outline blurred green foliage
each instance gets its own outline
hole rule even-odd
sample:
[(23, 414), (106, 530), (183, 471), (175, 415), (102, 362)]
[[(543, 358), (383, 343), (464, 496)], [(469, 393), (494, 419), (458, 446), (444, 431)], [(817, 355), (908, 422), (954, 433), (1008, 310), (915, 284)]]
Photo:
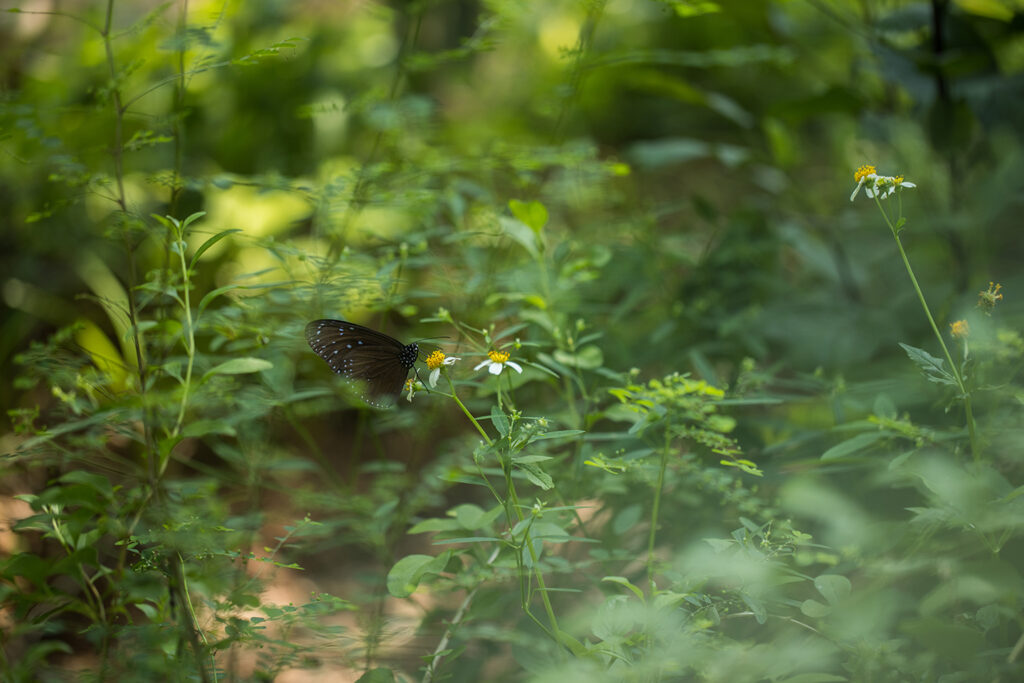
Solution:
[[(1010, 681), (1024, 676), (1024, 550), (1020, 202), (1024, 185), (1024, 7), (996, 0), (949, 1), (423, 0), (385, 4), (296, 2), (27, 2), (0, 15), (0, 398), (6, 417), (0, 436), (0, 670), (4, 680), (303, 680), (303, 675), (366, 680), (695, 681)], [(304, 323), (322, 316), (349, 319), (460, 360), (418, 370), (413, 399), (385, 412), (367, 407), (303, 343)], [(849, 202), (859, 165), (915, 182), (874, 209), (864, 194)], [(936, 328), (908, 276), (910, 262)]]

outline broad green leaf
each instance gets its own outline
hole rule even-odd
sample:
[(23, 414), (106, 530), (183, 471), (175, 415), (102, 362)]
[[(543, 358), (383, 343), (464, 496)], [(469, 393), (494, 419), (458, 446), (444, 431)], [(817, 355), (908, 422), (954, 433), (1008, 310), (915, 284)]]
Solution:
[(643, 591), (638, 587), (631, 583), (627, 578), (618, 576), (606, 576), (601, 579), (602, 582), (616, 583), (625, 587), (635, 594), (638, 599), (642, 602), (645, 602)]
[(519, 220), (501, 216), (498, 221), (502, 228), (503, 232), (526, 249), (531, 255), (535, 257), (539, 255), (538, 235), (525, 224)]
[(444, 569), (452, 555), (452, 551), (449, 550), (435, 557), (434, 556), (414, 554), (403, 558), (396, 563), (389, 572), (386, 580), (388, 592), (395, 597), (407, 597), (415, 591), (424, 575), (432, 573), (436, 574)]
[(236, 436), (236, 431), (233, 426), (223, 420), (198, 420), (186, 426), (182, 431), (183, 437), (200, 437), (209, 434), (216, 434), (226, 436)]
[(538, 201), (533, 201), (525, 202), (513, 199), (509, 201), (508, 205), (513, 215), (520, 221), (532, 229), (538, 235), (548, 222), (549, 215), (545, 205)]
[(485, 514), (484, 510), (478, 506), (473, 504), (461, 504), (448, 513), (453, 516), (461, 528), (470, 530), (482, 527), (480, 521), (484, 518)]
[(105, 476), (93, 473), (83, 470), (73, 470), (59, 477), (61, 482), (67, 484), (79, 484), (97, 490), (104, 496), (108, 498), (113, 495), (113, 489), (109, 479)]
[(813, 580), (816, 588), (828, 602), (831, 606), (838, 603), (849, 595), (852, 589), (851, 582), (844, 576), (837, 574), (821, 574)]
[(202, 376), (202, 382), (214, 375), (221, 374), (247, 374), (264, 371), (273, 367), (273, 363), (266, 360), (252, 357), (244, 357), (230, 360), (220, 364), (210, 369)]
[(383, 667), (370, 669), (359, 678), (355, 683), (394, 683), (395, 679), (394, 673), (391, 669)]

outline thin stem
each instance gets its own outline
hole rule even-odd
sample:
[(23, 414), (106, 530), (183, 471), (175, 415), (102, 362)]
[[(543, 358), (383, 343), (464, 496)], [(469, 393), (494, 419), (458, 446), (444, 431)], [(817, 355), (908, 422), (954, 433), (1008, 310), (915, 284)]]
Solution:
[(967, 425), (972, 454), (975, 461), (980, 460), (980, 449), (978, 443), (971, 403), (968, 389), (958, 366), (953, 360), (948, 348), (930, 310), (922, 290), (912, 268), (896, 227), (890, 219), (876, 193), (874, 198), (884, 219), (889, 227), (896, 243), (906, 270), (931, 327), (941, 347), (956, 382), (965, 406), (965, 418)]
[[(538, 558), (529, 537), (529, 530), (524, 532), (523, 542), (530, 555), (534, 574), (536, 578), (543, 605), (551, 626), (550, 630), (544, 627), (532, 614), (529, 609), (528, 601), (524, 600), (523, 608), (527, 615), (542, 627), (560, 644), (559, 630), (557, 621), (543, 576), (538, 566)], [(503, 463), (506, 481), (507, 498), (504, 502), (496, 495), (499, 501), (505, 503), (507, 513), (509, 506), (513, 510), (516, 520), (521, 522), (524, 518), (511, 475), (511, 463)], [(473, 424), (489, 446), (493, 446), (494, 442), (487, 434), (478, 421), (458, 397), (452, 379), (445, 373), (451, 392), (451, 396), (467, 417)], [(509, 519), (510, 528), (513, 525)]]
[[(184, 229), (179, 226), (177, 235), (178, 241), (177, 248), (182, 271), (183, 283), (183, 305), (186, 323), (184, 333), (185, 347), (188, 359), (179, 411), (175, 426), (172, 432), (172, 436), (177, 436), (180, 432), (184, 417), (189, 395), (195, 355), (195, 338), (190, 303), (190, 287), (188, 267), (185, 261), (185, 252)], [(167, 460), (165, 459), (161, 464), (161, 474)]]
[(456, 403), (467, 417), (472, 423), (488, 445), (493, 445), (493, 441), (482, 427), (478, 421), (459, 398), (456, 393), (453, 382), (449, 376), (445, 373), (451, 392), (450, 396)]
[[(435, 673), (444, 657), (444, 652), (447, 648), (456, 628), (462, 621), (480, 586), (480, 584), (471, 590), (461, 604), (447, 627), (443, 636), (432, 654), (423, 678), (423, 683), (430, 683), (433, 679)], [(500, 551), (500, 546), (495, 548), (491, 555), (486, 562), (486, 566), (491, 566), (496, 559)]]
[(665, 441), (660, 460), (659, 472), (655, 490), (651, 516), (647, 558), (648, 585), (653, 595), (655, 589), (654, 576), (654, 552), (660, 507), (660, 501), (663, 488), (671, 441), (671, 423), (666, 424)]
[[(199, 624), (189, 593), (184, 560), (180, 552), (176, 552), (177, 562), (174, 566), (179, 590), (190, 622), (186, 628), (187, 636), (195, 657), (198, 671), (201, 681), (207, 683), (210, 679), (203, 661), (205, 653), (209, 653), (212, 660), (213, 654), (209, 649), (209, 643)], [(216, 665), (214, 660), (211, 667), (215, 681), (217, 680)]]

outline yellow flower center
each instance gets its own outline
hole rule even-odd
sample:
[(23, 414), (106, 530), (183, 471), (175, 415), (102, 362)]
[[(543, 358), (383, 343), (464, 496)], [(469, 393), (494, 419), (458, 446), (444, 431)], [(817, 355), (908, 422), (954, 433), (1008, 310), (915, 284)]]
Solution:
[(893, 178), (893, 182), (896, 186), (901, 185), (904, 181), (904, 177), (902, 176), (896, 176)]
[(499, 363), (503, 364), (509, 360), (510, 356), (508, 352), (500, 351), (491, 351), (487, 353), (489, 358), (493, 363)]
[(854, 181), (859, 183), (862, 179), (868, 176), (876, 173), (876, 169), (873, 165), (869, 165), (865, 164), (860, 167), (855, 173)]
[(951, 324), (951, 333), (954, 338), (961, 339), (967, 338), (969, 334), (969, 326), (967, 320), (960, 320)]
[(429, 369), (433, 370), (441, 367), (446, 357), (444, 353), (439, 350), (435, 350), (427, 357), (426, 362)]

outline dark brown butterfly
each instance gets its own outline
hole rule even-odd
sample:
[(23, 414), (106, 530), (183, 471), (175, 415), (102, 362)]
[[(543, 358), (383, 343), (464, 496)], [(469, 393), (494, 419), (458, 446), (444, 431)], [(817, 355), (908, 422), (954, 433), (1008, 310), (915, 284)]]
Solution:
[(419, 356), (418, 344), (404, 345), (399, 341), (385, 334), (356, 324), (340, 320), (320, 319), (306, 324), (305, 337), (313, 351), (328, 363), (335, 372), (344, 376), (354, 384), (368, 403), (377, 407), (389, 407), (402, 391), (409, 371)]

